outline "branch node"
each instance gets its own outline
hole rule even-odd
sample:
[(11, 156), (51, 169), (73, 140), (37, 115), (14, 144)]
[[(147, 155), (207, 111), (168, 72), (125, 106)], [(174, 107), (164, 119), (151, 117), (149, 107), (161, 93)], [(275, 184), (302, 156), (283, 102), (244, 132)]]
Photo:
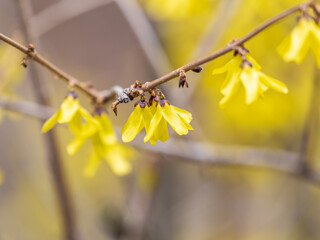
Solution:
[(112, 109), (116, 116), (117, 116), (117, 107), (119, 103), (120, 105), (120, 103), (117, 99), (114, 103), (113, 101), (112, 108)]

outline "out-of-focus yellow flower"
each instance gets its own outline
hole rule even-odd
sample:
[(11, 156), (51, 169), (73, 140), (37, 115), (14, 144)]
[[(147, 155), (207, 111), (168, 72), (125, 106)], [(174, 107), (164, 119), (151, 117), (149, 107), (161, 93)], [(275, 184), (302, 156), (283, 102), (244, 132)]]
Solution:
[(69, 126), (71, 130), (79, 129), (77, 130), (79, 130), (83, 128), (82, 126), (82, 122), (81, 117), (88, 121), (92, 121), (92, 117), (89, 112), (80, 105), (79, 100), (76, 95), (75, 92), (70, 91), (57, 112), (45, 122), (42, 128), (42, 132), (46, 132), (48, 131), (57, 123), (63, 124), (64, 123), (69, 123)]
[(211, 3), (211, 0), (140, 0), (145, 3), (147, 10), (155, 17), (162, 20), (164, 19), (175, 20), (179, 20), (194, 16), (202, 13), (208, 9)]
[(83, 125), (82, 129), (74, 129), (73, 131), (76, 136), (72, 142), (68, 144), (67, 149), (68, 153), (71, 155), (75, 154), (76, 152), (87, 139), (91, 137), (93, 148), (90, 157), (84, 171), (84, 175), (87, 177), (92, 177), (96, 172), (99, 166), (104, 158), (109, 164), (114, 173), (118, 175), (123, 175), (127, 174), (131, 171), (132, 167), (129, 161), (131, 159), (134, 157), (134, 152), (129, 146), (125, 146), (118, 142), (116, 134), (110, 121), (105, 111), (98, 109), (97, 113), (94, 117), (93, 121), (89, 121)]
[(238, 91), (241, 84), (244, 86), (246, 95), (246, 103), (250, 104), (257, 100), (260, 95), (262, 97), (264, 92), (271, 88), (279, 92), (286, 94), (288, 90), (285, 84), (273, 78), (266, 75), (260, 71), (261, 67), (250, 55), (246, 54), (246, 59), (242, 59), (239, 54), (232, 59), (224, 66), (213, 71), (213, 75), (218, 74), (227, 73), (226, 78), (221, 88), (221, 92), (224, 96), (220, 103), (220, 107), (224, 107), (227, 101)]
[(133, 140), (136, 136), (143, 128), (148, 129), (152, 118), (152, 115), (150, 109), (145, 101), (146, 100), (140, 100), (135, 106), (134, 110), (129, 117), (129, 118), (123, 127), (121, 131), (122, 135), (122, 141), (125, 142), (129, 142)]
[(168, 132), (167, 121), (175, 131), (180, 135), (186, 135), (189, 130), (193, 130), (192, 126), (189, 124), (192, 119), (192, 114), (185, 110), (176, 107), (172, 105), (166, 100), (160, 98), (159, 102), (155, 105), (152, 104), (151, 107), (155, 107), (156, 110), (150, 124), (149, 128), (146, 129), (147, 133), (144, 139), (144, 142), (150, 141), (153, 145), (159, 140), (163, 142), (168, 140), (169, 136)]
[(300, 64), (307, 55), (310, 50), (316, 60), (318, 67), (320, 67), (320, 30), (319, 26), (313, 19), (309, 19), (302, 17), (299, 21), (297, 25), (292, 31), (289, 36), (285, 38), (278, 48), (278, 52), (283, 58), (287, 62), (293, 61)]

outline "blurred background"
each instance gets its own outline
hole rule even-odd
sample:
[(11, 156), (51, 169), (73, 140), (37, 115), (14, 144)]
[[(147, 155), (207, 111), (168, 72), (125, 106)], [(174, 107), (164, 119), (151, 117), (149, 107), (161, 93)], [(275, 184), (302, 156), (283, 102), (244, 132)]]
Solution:
[[(189, 111), (193, 114), (192, 124), (195, 130), (184, 136), (179, 136), (174, 132), (170, 132), (170, 144), (158, 142), (156, 146), (144, 147), (140, 137), (131, 143), (138, 151), (133, 172), (123, 177), (116, 176), (110, 169), (107, 163), (103, 163), (93, 178), (84, 178), (83, 171), (89, 152), (90, 142), (86, 143), (75, 156), (69, 157), (66, 152), (66, 146), (73, 137), (66, 128), (59, 126), (54, 129), (62, 159), (63, 171), (74, 212), (77, 239), (84, 240), (88, 239), (205, 240), (219, 239), (268, 240), (320, 239), (320, 188), (290, 174), (257, 167), (247, 167), (235, 164), (206, 164), (199, 161), (203, 153), (199, 146), (204, 145), (213, 150), (212, 157), (227, 152), (237, 160), (236, 148), (295, 154), (300, 152), (308, 156), (308, 164), (315, 170), (320, 170), (318, 143), (318, 102), (312, 93), (317, 73), (314, 60), (310, 55), (301, 65), (284, 63), (275, 50), (296, 24), (296, 14), (262, 32), (245, 45), (256, 60), (261, 64), (263, 72), (285, 83), (289, 89), (289, 95), (282, 95), (271, 90), (266, 93), (264, 98), (249, 106), (245, 105), (243, 92), (233, 98), (225, 109), (219, 109), (220, 89), (224, 78), (212, 77), (212, 70), (225, 64), (232, 56), (232, 52), (203, 66), (202, 74), (188, 73), (189, 88), (178, 89), (178, 81), (172, 81), (162, 86), (163, 91), (172, 104)], [(28, 11), (32, 13), (27, 22), (37, 50), (45, 57), (81, 81), (90, 81), (98, 89), (108, 89), (115, 85), (127, 87), (136, 80), (143, 82), (150, 81), (191, 61), (206, 55), (225, 45), (233, 39), (241, 37), (266, 20), (301, 1), (297, 0), (132, 0), (25, 0)], [(49, 240), (64, 239), (62, 223), (51, 171), (39, 120), (1, 109), (2, 122), (0, 126), (0, 167), (4, 176), (0, 191), (0, 240)], [(36, 102), (28, 70), (18, 65), (23, 56), (16, 50), (1, 43), (0, 53), (7, 57), (0, 61), (0, 83), (8, 87), (0, 94), (12, 98)], [(0, 0), (0, 32), (26, 44), (23, 34), (18, 2), (13, 0)], [(39, 68), (41, 81), (48, 88), (51, 107), (58, 108), (67, 91), (66, 84), (58, 80), (46, 69)], [(123, 126), (133, 109), (133, 103), (119, 105), (117, 118), (108, 106), (111, 121), (119, 128)], [(251, 156), (243, 155), (242, 159), (260, 160), (261, 156), (250, 150)], [(87, 98), (80, 94), (80, 101), (87, 109), (92, 110)], [(10, 76), (10, 83), (4, 83), (6, 75)]]

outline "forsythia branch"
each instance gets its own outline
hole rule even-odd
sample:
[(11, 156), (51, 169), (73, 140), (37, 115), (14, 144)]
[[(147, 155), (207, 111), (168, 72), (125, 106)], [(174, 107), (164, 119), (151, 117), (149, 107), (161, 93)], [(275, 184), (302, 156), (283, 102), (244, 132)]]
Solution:
[[(316, 1), (312, 0), (309, 2), (297, 5), (271, 18), (243, 37), (232, 41), (225, 47), (205, 57), (185, 65), (169, 73), (150, 82), (144, 83), (141, 87), (142, 91), (147, 91), (153, 89), (162, 84), (179, 76), (181, 72), (187, 72), (196, 68), (221, 56), (226, 54), (231, 51), (240, 46), (273, 24), (297, 12), (309, 7), (313, 7)], [(24, 53), (32, 60), (37, 62), (51, 71), (59, 78), (65, 81), (70, 85), (80, 90), (92, 98), (95, 102), (104, 103), (114, 97), (117, 93), (110, 91), (106, 94), (103, 93), (106, 91), (99, 91), (94, 88), (90, 82), (82, 82), (62, 70), (55, 65), (44, 58), (35, 50), (33, 45), (31, 44), (27, 47), (22, 45), (1, 33), (0, 34), (0, 39)], [(113, 106), (115, 106), (122, 102), (121, 96), (114, 102)]]
[[(143, 91), (147, 91), (151, 90), (168, 81), (180, 76), (180, 72), (187, 72), (195, 69), (200, 66), (226, 54), (234, 50), (238, 47), (240, 47), (246, 42), (270, 26), (291, 15), (299, 11), (302, 11), (307, 8), (314, 6), (315, 2), (314, 0), (308, 1), (310, 2), (300, 4), (289, 9), (279, 14), (268, 20), (262, 24), (240, 39), (236, 39), (232, 41), (226, 46), (219, 50), (205, 57), (185, 65), (173, 71), (150, 82), (147, 82), (142, 85), (141, 88)], [(113, 104), (113, 106), (117, 106), (120, 103), (122, 103), (121, 99), (117, 99)]]

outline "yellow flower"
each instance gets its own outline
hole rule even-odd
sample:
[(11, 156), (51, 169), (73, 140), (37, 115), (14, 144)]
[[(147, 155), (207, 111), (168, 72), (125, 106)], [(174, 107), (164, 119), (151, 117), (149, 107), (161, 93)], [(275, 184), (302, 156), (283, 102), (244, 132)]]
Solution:
[(272, 88), (277, 91), (286, 94), (288, 91), (286, 85), (279, 81), (266, 75), (260, 71), (261, 67), (251, 56), (247, 54), (246, 59), (248, 60), (243, 60), (238, 54), (224, 66), (213, 71), (213, 75), (217, 74), (221, 74), (227, 72), (226, 78), (221, 88), (221, 92), (224, 96), (220, 103), (220, 107), (224, 107), (225, 103), (237, 92), (241, 84), (244, 86), (246, 95), (246, 103), (250, 104), (257, 100), (259, 96), (263, 96), (263, 93), (269, 89)]
[(118, 175), (123, 175), (127, 174), (131, 171), (132, 167), (129, 161), (130, 158), (133, 158), (134, 154), (133, 150), (129, 147), (125, 146), (118, 142), (116, 134), (108, 117), (105, 111), (101, 109), (97, 109), (97, 113), (94, 117), (93, 121), (89, 121), (83, 125), (82, 129), (76, 129), (74, 132), (76, 136), (74, 140), (70, 142), (67, 148), (68, 153), (71, 155), (75, 154), (76, 152), (87, 139), (91, 137), (93, 148), (88, 163), (85, 168), (84, 173), (85, 177), (92, 177), (96, 172), (99, 166), (104, 158), (109, 164), (114, 173)]
[(46, 132), (50, 130), (57, 122), (61, 124), (65, 123), (69, 123), (69, 126), (71, 130), (81, 129), (82, 127), (82, 122), (81, 117), (88, 121), (92, 121), (92, 116), (88, 113), (86, 109), (83, 108), (80, 104), (76, 94), (73, 92), (69, 92), (67, 96), (56, 113), (45, 122), (42, 128), (42, 132)]
[(189, 124), (192, 119), (192, 115), (187, 111), (176, 107), (172, 105), (166, 100), (160, 98), (160, 101), (156, 105), (152, 104), (151, 107), (155, 107), (156, 110), (150, 124), (149, 128), (146, 129), (147, 133), (144, 139), (144, 142), (150, 141), (153, 145), (159, 140), (163, 142), (169, 139), (167, 121), (175, 131), (180, 135), (186, 135), (189, 130), (193, 130), (192, 126)]
[(148, 129), (152, 118), (152, 115), (150, 109), (145, 101), (146, 100), (140, 100), (135, 106), (134, 110), (129, 117), (129, 118), (123, 127), (121, 131), (122, 135), (122, 138), (123, 142), (129, 142), (133, 140), (136, 136), (143, 128)]
[(320, 30), (319, 26), (313, 19), (301, 18), (298, 23), (296, 27), (295, 27), (287, 38), (285, 38), (278, 48), (279, 53), (283, 58), (287, 62), (293, 61), (300, 64), (306, 56), (309, 51), (311, 51), (316, 60), (318, 67), (320, 67)]

